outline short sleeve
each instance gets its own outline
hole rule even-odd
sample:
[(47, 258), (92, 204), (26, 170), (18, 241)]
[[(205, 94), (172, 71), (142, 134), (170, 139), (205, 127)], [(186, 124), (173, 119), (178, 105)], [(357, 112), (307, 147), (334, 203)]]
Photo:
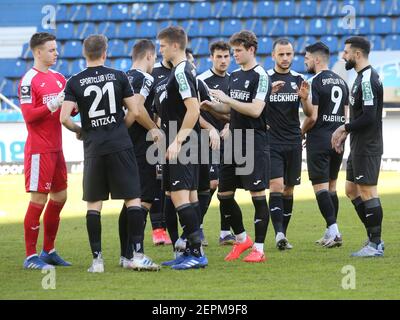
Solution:
[(179, 92), (182, 98), (182, 100), (184, 100), (188, 98), (197, 98), (197, 90), (196, 79), (194, 75), (190, 72), (185, 69), (184, 71), (182, 70), (183, 71), (176, 70), (175, 74), (175, 78), (177, 82), (179, 90)]
[(200, 101), (204, 101), (206, 100), (210, 101), (212, 100), (209, 93), (209, 89), (207, 85), (203, 80), (199, 79), (197, 79), (198, 83), (198, 91), (199, 93)]
[(67, 82), (65, 88), (65, 96), (64, 101), (69, 101), (77, 103), (76, 97), (73, 90), (73, 85), (74, 77), (71, 77)]
[(149, 77), (144, 77), (142, 80), (141, 88), (139, 93), (146, 99), (148, 97), (153, 86), (153, 79)]
[(310, 89), (311, 87), (310, 97), (311, 95), (311, 101), (313, 105), (319, 105), (319, 98), (320, 94), (318, 86), (318, 84), (315, 78), (311, 80)]
[(267, 101), (267, 99), (269, 95), (268, 93), (270, 92), (270, 80), (268, 75), (264, 73), (260, 73), (258, 79), (257, 84), (257, 88), (255, 92), (253, 94), (253, 99), (255, 99), (263, 101)]
[(121, 72), (121, 76), (120, 78), (122, 90), (122, 98), (127, 98), (133, 96), (134, 94), (132, 87), (128, 79), (127, 75), (123, 72)]

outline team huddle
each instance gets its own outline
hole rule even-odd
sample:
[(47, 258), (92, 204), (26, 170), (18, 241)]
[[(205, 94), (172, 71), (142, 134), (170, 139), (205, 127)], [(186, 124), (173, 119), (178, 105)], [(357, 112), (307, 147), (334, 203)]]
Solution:
[[(25, 171), (26, 191), (32, 195), (24, 222), (26, 250), (25, 269), (51, 269), (55, 266), (71, 266), (55, 251), (55, 240), (60, 220), (59, 216), (67, 197), (67, 177), (61, 138), (61, 124), (76, 134), (77, 139), (82, 140), (84, 149), (83, 200), (87, 202), (86, 224), (93, 260), (88, 272), (104, 272), (101, 236), (101, 218), (102, 202), (110, 198), (124, 200), (119, 217), (120, 266), (127, 269), (158, 271), (162, 267), (144, 253), (144, 233), (148, 214), (151, 220), (154, 244), (172, 244), (173, 259), (160, 264), (176, 270), (204, 268), (209, 264), (204, 249), (207, 245), (203, 223), (213, 194), (217, 191), (221, 223), (219, 244), (233, 246), (224, 260), (238, 260), (245, 251), (244, 263), (260, 263), (266, 261), (264, 246), (270, 218), (274, 229), (277, 250), (289, 250), (293, 248), (288, 239), (288, 227), (293, 209), (294, 188), (301, 183), (302, 149), (306, 146), (309, 178), (312, 183), (319, 208), (326, 223), (324, 235), (315, 243), (326, 248), (340, 247), (343, 241), (337, 222), (339, 207), (336, 184), (343, 157), (344, 142), (350, 132), (350, 154), (347, 161), (346, 192), (367, 232), (367, 240), (359, 251), (351, 254), (356, 257), (383, 257), (384, 247), (381, 235), (383, 213), (377, 190), (381, 158), (383, 151), (382, 126), (383, 88), (378, 75), (368, 62), (370, 42), (361, 36), (346, 39), (343, 57), (348, 71), (354, 68), (358, 75), (350, 91), (344, 79), (329, 69), (329, 49), (322, 41), (306, 46), (305, 63), (308, 72), (315, 75), (309, 79), (291, 69), (294, 54), (293, 45), (285, 37), (274, 41), (272, 55), (275, 65), (268, 71), (256, 62), (258, 42), (254, 33), (246, 30), (233, 34), (228, 42), (217, 41), (210, 44), (211, 68), (198, 76), (192, 53), (187, 47), (187, 35), (181, 27), (170, 26), (160, 31), (157, 37), (162, 61), (156, 63), (157, 56), (154, 42), (145, 39), (136, 41), (132, 49), (132, 68), (126, 72), (106, 67), (107, 38), (102, 35), (91, 35), (83, 41), (83, 53), (88, 67), (66, 81), (62, 75), (49, 68), (56, 63), (58, 53), (54, 35), (36, 32), (29, 43), (35, 58), (35, 66), (22, 77), (19, 89), (21, 108), (29, 132), (25, 150)], [(235, 199), (235, 191), (239, 188), (249, 191), (254, 208), (254, 242), (244, 226), (242, 209)], [(39, 256), (36, 252), (40, 217), (44, 207), (44, 246)], [(239, 68), (228, 74), (231, 54)], [(81, 127), (70, 117), (80, 113)], [(300, 124), (299, 112), (301, 106), (306, 119)], [(183, 232), (179, 233), (178, 220)], [(266, 189), (270, 190), (267, 201)]]

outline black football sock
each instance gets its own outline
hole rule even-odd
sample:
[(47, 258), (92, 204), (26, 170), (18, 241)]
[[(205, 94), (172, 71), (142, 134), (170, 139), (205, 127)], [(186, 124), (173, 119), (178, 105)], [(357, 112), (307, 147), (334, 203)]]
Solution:
[(271, 192), (269, 198), (269, 209), (272, 223), (276, 234), (279, 232), (284, 232), (283, 225), (283, 194), (278, 192)]
[(293, 196), (284, 196), (283, 199), (283, 225), (284, 233), (286, 236), (288, 226), (291, 218), (292, 217), (293, 203)]
[(264, 243), (268, 227), (269, 221), (269, 210), (266, 198), (266, 196), (255, 196), (257, 197), (252, 197), (252, 201), (255, 209), (254, 224), (255, 222), (255, 242), (258, 243)]
[(326, 226), (328, 227), (336, 223), (335, 213), (335, 209), (330, 195), (328, 190), (321, 190), (316, 193), (316, 197), (320, 211), (326, 222)]
[(200, 206), (201, 214), (200, 226), (201, 225), (202, 225), (204, 220), (204, 216), (205, 216), (208, 210), (209, 205), (211, 197), (210, 196), (210, 191), (200, 191), (202, 192), (198, 192), (198, 198)]
[(151, 207), (150, 210), (150, 220), (152, 225), (152, 229), (155, 230), (156, 229), (163, 228), (162, 220), (163, 216), (162, 211), (162, 201), (161, 196), (162, 192), (160, 189), (160, 193), (155, 197)]
[(100, 212), (95, 210), (89, 210), (87, 211), (86, 220), (87, 230), (89, 238), (90, 245), (93, 257), (93, 258), (97, 258), (101, 253), (101, 223)]
[(354, 207), (357, 213), (359, 218), (365, 227), (365, 228), (367, 232), (367, 236), (369, 239), (369, 233), (367, 229), (366, 223), (365, 210), (365, 206), (363, 201), (361, 197), (358, 197), (353, 200), (352, 201)]
[(242, 214), (241, 210), (234, 198), (234, 195), (224, 196), (218, 195), (218, 198), (220, 202), (220, 208), (221, 214), (223, 214), (228, 220), (229, 218), (230, 223), (235, 235), (237, 235), (244, 232), (245, 231), (243, 223)]
[(337, 220), (339, 208), (339, 201), (336, 190), (335, 192), (330, 192), (331, 199), (335, 210), (335, 214), (336, 220)]
[(177, 209), (178, 214), (180, 222), (185, 234), (186, 234), (188, 242), (188, 247), (191, 253), (197, 256), (201, 255), (201, 246), (199, 225), (198, 214), (196, 211), (195, 206), (190, 203), (181, 205)]
[[(124, 257), (127, 253), (128, 240), (127, 221), (127, 209), (125, 205), (124, 204), (121, 210), (118, 222), (119, 228), (120, 249), (120, 256)], [(132, 251), (130, 254), (130, 259), (132, 256)]]
[(366, 227), (368, 232), (370, 241), (378, 245), (381, 243), (381, 232), (382, 228), (383, 212), (381, 204), (379, 198), (374, 198), (364, 202), (365, 210)]
[(144, 218), (146, 210), (141, 207), (133, 206), (128, 208), (127, 209), (128, 232), (129, 238), (129, 244), (135, 253), (144, 253), (143, 241), (144, 225)]
[(176, 210), (170, 196), (165, 195), (164, 202), (164, 210), (166, 222), (167, 229), (174, 249), (175, 242), (177, 241), (178, 237), (178, 222)]

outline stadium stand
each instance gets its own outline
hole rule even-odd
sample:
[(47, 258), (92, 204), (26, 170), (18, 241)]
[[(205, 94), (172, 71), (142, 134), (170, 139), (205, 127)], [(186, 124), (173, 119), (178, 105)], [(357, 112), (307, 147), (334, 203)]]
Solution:
[[(316, 40), (323, 40), (329, 47), (334, 55), (343, 48), (343, 39), (350, 34), (356, 34), (368, 36), (375, 50), (400, 50), (400, 0), (342, 0), (338, 1), (328, 0), (248, 1), (141, 1), (107, 0), (99, 1), (87, 0), (69, 1), (57, 1), (56, 10), (56, 29), (51, 31), (57, 35), (59, 45), (60, 59), (54, 68), (68, 77), (84, 67), (81, 54), (82, 40), (91, 33), (103, 33), (110, 39), (108, 65), (125, 70), (130, 67), (130, 52), (135, 39), (142, 38), (154, 39), (159, 30), (171, 24), (181, 25), (188, 33), (191, 46), (197, 59), (198, 72), (202, 72), (210, 66), (208, 55), (208, 46), (211, 41), (220, 38), (228, 39), (233, 33), (245, 28), (254, 31), (259, 38), (259, 47), (258, 54), (260, 63), (269, 68), (272, 66), (271, 53), (273, 40), (280, 36), (285, 36), (293, 40), (297, 57), (294, 63), (294, 69), (299, 72), (304, 72), (303, 54), (305, 46)], [(0, 60), (0, 91), (16, 101), (18, 83), (19, 79), (32, 64), (32, 56), (27, 44), (23, 44), (20, 56), (13, 59)], [(356, 30), (348, 29), (346, 17), (349, 12), (342, 9), (347, 5), (354, 6), (356, 14)], [(10, 9), (0, 3), (4, 17), (21, 15), (13, 5)], [(41, 22), (41, 17), (27, 16), (25, 23), (38, 26)], [(234, 70), (237, 66), (233, 63), (229, 70)]]

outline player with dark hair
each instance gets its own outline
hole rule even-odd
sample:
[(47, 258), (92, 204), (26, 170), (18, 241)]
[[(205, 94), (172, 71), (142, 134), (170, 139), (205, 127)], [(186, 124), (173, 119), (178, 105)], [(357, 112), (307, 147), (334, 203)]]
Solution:
[[(137, 40), (132, 49), (132, 67), (127, 72), (128, 79), (134, 91), (134, 104), (142, 109), (146, 110), (150, 118), (154, 118), (152, 110), (153, 98), (149, 94), (153, 86), (153, 78), (150, 74), (154, 66), (156, 57), (155, 46), (151, 40), (145, 39)], [(146, 226), (147, 214), (151, 207), (157, 191), (156, 170), (155, 165), (149, 163), (146, 158), (147, 149), (154, 143), (146, 140), (148, 130), (136, 121), (129, 129), (129, 133), (134, 147), (134, 151), (136, 158), (141, 185), (141, 206)], [(120, 265), (126, 267), (132, 257), (132, 247), (128, 245), (127, 226), (127, 207), (124, 205), (121, 211), (119, 219), (119, 230), (121, 245), (121, 252)]]
[(292, 245), (288, 241), (286, 237), (288, 225), (292, 214), (293, 204), (293, 196), (294, 186), (300, 184), (301, 176), (302, 154), (302, 143), (299, 116), (300, 103), (306, 116), (311, 115), (310, 107), (308, 97), (309, 91), (308, 84), (302, 75), (292, 70), (291, 67), (294, 56), (294, 50), (292, 45), (288, 39), (284, 38), (280, 38), (274, 41), (272, 55), (275, 62), (274, 68), (267, 71), (272, 81), (285, 81), (284, 87), (278, 92), (269, 96), (268, 102), (269, 102), (266, 112), (270, 145), (271, 159), (270, 193), (269, 202), (271, 218), (275, 231), (276, 246), (279, 250), (292, 249)]
[[(201, 248), (200, 229), (200, 209), (197, 196), (198, 180), (198, 144), (200, 129), (198, 120), (200, 111), (197, 95), (196, 73), (192, 64), (187, 61), (185, 51), (187, 43), (187, 36), (183, 28), (171, 26), (160, 31), (157, 37), (160, 42), (160, 51), (164, 59), (172, 63), (173, 67), (161, 100), (161, 117), (162, 129), (166, 132), (168, 148), (166, 154), (167, 162), (163, 167), (163, 189), (170, 194), (174, 206), (178, 214), (181, 225), (186, 236), (188, 249), (185, 254), (163, 264), (177, 270), (182, 270), (208, 266), (208, 261)], [(186, 155), (190, 156), (188, 163), (184, 164), (181, 159)], [(168, 228), (176, 228), (176, 226), (168, 224), (172, 220), (166, 216)], [(170, 232), (172, 242), (175, 240)], [(191, 161), (194, 155), (195, 161)]]
[[(220, 172), (218, 196), (220, 203), (220, 208), (224, 215), (230, 216), (231, 225), (236, 238), (233, 248), (225, 258), (226, 261), (237, 260), (246, 249), (252, 248), (250, 254), (245, 257), (243, 261), (259, 263), (266, 260), (264, 252), (264, 243), (267, 231), (269, 219), (269, 211), (264, 189), (268, 188), (269, 178), (269, 154), (267, 140), (267, 128), (265, 107), (267, 98), (271, 89), (271, 84), (268, 76), (263, 68), (258, 65), (255, 58), (258, 44), (255, 34), (245, 29), (231, 36), (230, 42), (236, 62), (241, 68), (231, 73), (229, 84), (229, 97), (221, 90), (210, 90), (211, 95), (221, 103), (202, 101), (202, 107), (208, 110), (212, 110), (223, 113), (230, 113), (230, 129), (233, 136), (233, 149), (244, 147), (247, 153), (247, 141), (253, 140), (254, 150), (253, 158), (248, 156), (247, 163), (241, 163), (233, 156), (233, 161), (229, 161), (224, 157)], [(245, 232), (241, 210), (234, 197), (237, 188), (243, 188), (250, 191), (255, 211), (254, 219), (255, 233), (255, 244)], [(243, 166), (250, 167), (251, 173), (238, 175)], [(278, 82), (277, 88), (281, 87), (283, 82)]]
[[(143, 269), (155, 271), (161, 268), (143, 253), (144, 211), (141, 205), (141, 193), (138, 169), (132, 143), (127, 128), (135, 121), (151, 132), (155, 141), (161, 137), (160, 133), (142, 105), (135, 104), (134, 93), (127, 76), (124, 72), (110, 68), (104, 66), (107, 53), (107, 38), (102, 35), (92, 35), (84, 40), (83, 49), (87, 64), (87, 68), (69, 79), (65, 91), (65, 100), (63, 104), (60, 119), (64, 126), (75, 133), (83, 140), (84, 148), (83, 200), (87, 202), (87, 212), (86, 219), (90, 245), (93, 257), (93, 263), (87, 272), (104, 272), (104, 264), (102, 256), (101, 237), (101, 222), (100, 215), (103, 200), (108, 200), (110, 192), (112, 199), (124, 199), (127, 210), (127, 223), (128, 247), (125, 257), (129, 258), (130, 252), (134, 251), (132, 259), (128, 260), (125, 266), (130, 269), (139, 270)], [(70, 117), (71, 112), (76, 106), (81, 116), (82, 128), (73, 122)], [(126, 117), (123, 109), (124, 104), (128, 110)]]
[[(23, 265), (24, 269), (38, 269), (42, 270), (53, 269), (53, 265), (62, 266), (71, 266), (69, 262), (64, 261), (57, 253), (55, 249), (55, 241), (60, 221), (60, 213), (67, 199), (67, 171), (62, 148), (62, 139), (61, 126), (59, 122), (60, 107), (64, 98), (65, 77), (49, 68), (56, 63), (58, 55), (55, 35), (43, 32), (33, 34), (30, 40), (30, 45), (34, 58), (34, 66), (22, 77), (18, 90), (22, 114), (26, 123), (28, 134), (24, 152), (24, 161), (25, 183), (26, 192), (30, 192), (30, 202), (24, 220), (24, 229), (26, 253), (26, 258)], [(36, 252), (36, 248), (40, 225), (40, 217), (46, 205), (46, 209), (43, 217), (44, 229), (44, 238), (43, 249), (39, 257)]]
[(382, 122), (383, 100), (383, 86), (378, 74), (370, 64), (368, 58), (371, 46), (369, 41), (362, 37), (357, 36), (346, 39), (343, 58), (346, 62), (346, 70), (354, 69), (358, 74), (350, 93), (350, 122), (339, 127), (332, 135), (332, 146), (339, 152), (343, 152), (343, 143), (350, 132), (350, 154), (347, 161), (346, 186), (346, 194), (351, 200), (359, 217), (366, 229), (369, 241), (358, 251), (351, 255), (355, 257), (380, 257), (384, 255), (384, 243), (381, 238), (382, 228), (383, 212), (377, 189), (378, 180), (383, 149)]
[(328, 69), (330, 54), (329, 49), (323, 42), (317, 42), (306, 47), (305, 64), (309, 73), (315, 74), (309, 81), (311, 89), (312, 116), (305, 119), (302, 128), (302, 134), (303, 138), (307, 134), (306, 146), (307, 150), (307, 164), (309, 176), (312, 183), (320, 211), (326, 222), (326, 230), (324, 236), (315, 243), (328, 248), (337, 247), (342, 245), (342, 238), (338, 229), (337, 220), (339, 205), (339, 201), (336, 192), (336, 186), (338, 174), (342, 163), (343, 152), (339, 154), (331, 147), (331, 137), (333, 132), (341, 125), (345, 122), (349, 91), (347, 85), (343, 79), (335, 73)]
[[(219, 89), (228, 95), (229, 79), (229, 74), (227, 70), (230, 64), (230, 48), (229, 43), (222, 41), (216, 41), (210, 44), (210, 58), (212, 63), (212, 67), (198, 76), (199, 92), (200, 101), (210, 100), (208, 89)], [(228, 116), (201, 110), (200, 125), (209, 131), (210, 137), (210, 143), (213, 148), (220, 143), (220, 159), (223, 154), (223, 140), (227, 135), (229, 131), (229, 118)], [(199, 199), (200, 203), (204, 202), (205, 207), (204, 214), (206, 213), (213, 195), (218, 187), (219, 171), (219, 163), (214, 163), (211, 161), (209, 165), (209, 173), (207, 177), (209, 181), (207, 185), (205, 184), (206, 180), (201, 174), (200, 177), (199, 185), (204, 185), (201, 189), (199, 186)], [(230, 224), (228, 219), (220, 210), (221, 222), (219, 242), (220, 245), (228, 245), (233, 244), (235, 238), (230, 229)], [(210, 149), (210, 161), (213, 152)]]

